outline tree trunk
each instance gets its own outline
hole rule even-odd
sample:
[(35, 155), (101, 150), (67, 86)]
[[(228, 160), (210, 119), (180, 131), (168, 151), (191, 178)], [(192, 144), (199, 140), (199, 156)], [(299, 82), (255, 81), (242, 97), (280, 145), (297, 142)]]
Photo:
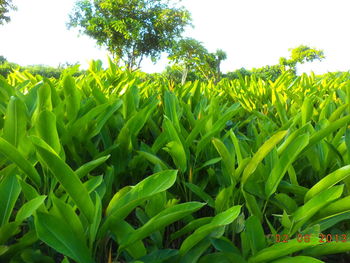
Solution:
[(187, 66), (186, 65), (182, 73), (182, 77), (181, 84), (184, 85), (186, 81), (188, 73), (188, 71), (189, 71)]
[(215, 83), (218, 83), (220, 80), (221, 76), (221, 72), (220, 67), (221, 61), (219, 60), (217, 64), (217, 76), (215, 80)]

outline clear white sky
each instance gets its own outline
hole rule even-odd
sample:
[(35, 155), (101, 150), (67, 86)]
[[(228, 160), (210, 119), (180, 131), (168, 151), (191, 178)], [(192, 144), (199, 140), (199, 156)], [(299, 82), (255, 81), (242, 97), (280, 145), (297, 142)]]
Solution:
[[(194, 29), (189, 28), (184, 35), (200, 40), (212, 53), (219, 47), (227, 52), (228, 59), (221, 64), (224, 72), (233, 70), (243, 67), (249, 69), (253, 67), (276, 64), (280, 56), (288, 56), (288, 49), (303, 44), (324, 50), (327, 58), (321, 63), (316, 62), (300, 67), (300, 71), (307, 71), (312, 70), (317, 73), (341, 70), (346, 71), (350, 70), (350, 14), (350, 0), (215, 0), (183, 0), (182, 4), (192, 13)], [(96, 46), (95, 41), (84, 36), (78, 37), (77, 31), (68, 31), (65, 24), (68, 20), (68, 15), (74, 4), (74, 0), (13, 0), (14, 4), (18, 6), (18, 11), (11, 13), (12, 22), (0, 27), (0, 55), (5, 56), (8, 60), (22, 65), (41, 64), (56, 66), (60, 63), (70, 62), (71, 63), (80, 62), (85, 69), (90, 59), (99, 59), (106, 60), (106, 51)], [(168, 60), (164, 57), (155, 67), (150, 61), (143, 63), (143, 70), (147, 72), (161, 71)]]

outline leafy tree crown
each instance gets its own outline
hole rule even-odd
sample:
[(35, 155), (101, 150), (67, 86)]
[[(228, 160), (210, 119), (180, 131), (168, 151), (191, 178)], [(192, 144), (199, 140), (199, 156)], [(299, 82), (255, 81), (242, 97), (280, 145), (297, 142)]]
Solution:
[(129, 69), (139, 67), (141, 62), (144, 57), (149, 57), (155, 62), (159, 57), (162, 52), (168, 52), (172, 46), (174, 41), (180, 38), (186, 26), (191, 24), (191, 20), (190, 13), (183, 7), (179, 7), (177, 3), (163, 0), (82, 0), (77, 2), (73, 11), (70, 16), (70, 20), (68, 24), (68, 28), (77, 27), (83, 33), (95, 39), (99, 45), (106, 47), (116, 60), (121, 59)]

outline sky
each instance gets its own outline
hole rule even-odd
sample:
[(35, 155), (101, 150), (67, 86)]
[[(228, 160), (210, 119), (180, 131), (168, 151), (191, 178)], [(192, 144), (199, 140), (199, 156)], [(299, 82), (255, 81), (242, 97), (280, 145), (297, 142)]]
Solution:
[[(215, 0), (182, 0), (182, 4), (191, 12), (193, 26), (186, 29), (184, 36), (194, 38), (202, 42), (211, 53), (220, 48), (227, 52), (227, 60), (222, 62), (222, 72), (233, 71), (242, 67), (249, 69), (269, 65), (277, 64), (280, 57), (287, 57), (289, 53), (288, 49), (302, 44), (324, 50), (326, 58), (321, 62), (315, 62), (302, 65), (298, 68), (299, 73), (313, 71), (318, 74), (330, 71), (350, 71), (350, 36), (349, 32), (350, 22), (350, 0)], [(22, 65), (41, 64), (55, 66), (66, 63), (74, 63), (79, 62), (85, 69), (91, 59), (100, 59), (106, 61), (107, 51), (103, 48), (97, 46), (95, 41), (85, 36), (79, 36), (78, 30), (67, 30), (68, 15), (74, 6), (74, 0), (12, 0), (19, 10), (10, 13), (12, 21), (0, 27), (0, 55), (6, 56), (7, 60)], [(165, 67), (168, 61), (165, 55), (155, 66), (150, 60), (143, 61), (142, 68), (145, 72), (161, 72)]]

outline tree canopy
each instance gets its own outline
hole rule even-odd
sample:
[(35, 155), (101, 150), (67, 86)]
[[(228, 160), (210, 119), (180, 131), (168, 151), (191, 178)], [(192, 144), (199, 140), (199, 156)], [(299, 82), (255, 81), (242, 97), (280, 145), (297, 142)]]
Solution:
[(253, 68), (249, 70), (242, 68), (232, 72), (227, 73), (225, 76), (230, 79), (236, 79), (240, 76), (249, 76), (254, 75), (261, 79), (275, 81), (284, 71), (288, 71), (296, 75), (297, 64), (303, 64), (307, 62), (313, 62), (315, 59), (320, 61), (325, 58), (324, 51), (319, 49), (309, 47), (305, 45), (301, 45), (294, 48), (289, 49), (290, 53), (289, 58), (283, 57), (279, 58), (279, 63), (274, 65), (268, 65), (263, 67), (257, 68)]
[(10, 21), (10, 16), (9, 18), (8, 13), (10, 10), (14, 10), (17, 8), (12, 4), (12, 0), (0, 0), (0, 25), (2, 25)]
[(301, 45), (297, 47), (289, 49), (290, 53), (290, 57), (289, 59), (282, 57), (280, 58), (279, 63), (284, 71), (285, 70), (286, 70), (285, 66), (288, 66), (291, 71), (296, 72), (296, 67), (297, 63), (303, 64), (307, 62), (311, 62), (315, 60), (319, 60), (320, 61), (325, 58), (324, 52), (325, 51), (314, 48), (309, 47), (305, 45)]
[(188, 73), (192, 70), (196, 70), (204, 79), (208, 80), (213, 79), (215, 82), (219, 80), (221, 75), (220, 67), (221, 61), (226, 59), (227, 57), (226, 53), (223, 50), (219, 49), (214, 53), (210, 53), (204, 46), (201, 42), (195, 39), (191, 38), (185, 38), (175, 43), (169, 55), (169, 59), (175, 63), (182, 65), (183, 67), (182, 84), (184, 83), (187, 77)]
[(129, 70), (139, 66), (144, 57), (150, 57), (153, 61), (157, 60), (162, 52), (168, 52), (173, 45), (173, 42), (179, 39), (186, 26), (191, 24), (191, 17), (189, 12), (183, 7), (179, 7), (177, 3), (166, 0), (94, 0), (80, 0), (76, 4), (74, 9), (70, 16), (70, 20), (68, 24), (68, 28), (77, 27), (83, 33), (95, 39), (99, 45), (105, 46), (115, 59), (121, 59)]

